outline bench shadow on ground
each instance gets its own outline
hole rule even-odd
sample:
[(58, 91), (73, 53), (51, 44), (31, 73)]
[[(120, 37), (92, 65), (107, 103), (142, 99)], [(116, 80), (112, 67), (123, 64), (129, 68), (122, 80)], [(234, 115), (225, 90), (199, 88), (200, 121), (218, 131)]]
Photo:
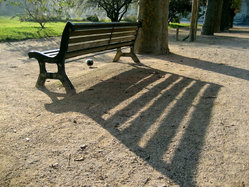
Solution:
[(100, 82), (89, 89), (83, 91), (72, 96), (52, 92), (45, 88), (43, 91), (52, 99), (52, 103), (45, 104), (45, 108), (49, 111), (54, 113), (77, 112), (86, 115), (112, 134), (116, 138), (126, 146), (130, 150), (145, 161), (152, 167), (181, 186), (196, 186), (195, 180), (195, 176), (207, 129), (210, 123), (211, 115), (214, 105), (215, 99), (221, 87), (220, 85), (193, 79), (186, 77), (141, 66), (131, 69), (107, 80)]

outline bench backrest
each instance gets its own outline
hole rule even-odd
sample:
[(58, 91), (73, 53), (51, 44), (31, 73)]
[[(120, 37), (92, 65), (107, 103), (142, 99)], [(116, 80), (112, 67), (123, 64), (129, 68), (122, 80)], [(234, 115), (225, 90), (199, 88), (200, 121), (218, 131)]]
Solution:
[(60, 49), (59, 56), (62, 58), (66, 59), (86, 54), (94, 52), (98, 52), (127, 46), (133, 46), (136, 39), (137, 34), (140, 23), (135, 22), (123, 23), (117, 23), (113, 22), (109, 23), (74, 23), (68, 22), (65, 27), (62, 36)]

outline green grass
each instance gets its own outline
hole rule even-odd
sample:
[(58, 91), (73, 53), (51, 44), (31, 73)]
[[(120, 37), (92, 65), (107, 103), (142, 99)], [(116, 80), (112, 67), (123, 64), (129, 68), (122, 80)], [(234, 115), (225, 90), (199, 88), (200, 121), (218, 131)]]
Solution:
[(188, 23), (169, 23), (169, 29), (173, 28), (182, 27), (188, 27), (191, 25)]
[(30, 22), (21, 22), (16, 18), (12, 19), (9, 17), (2, 17), (1, 15), (0, 20), (0, 42), (7, 41), (17, 40), (21, 40), (33, 38), (39, 38), (56, 36), (60, 36), (62, 33), (66, 23), (64, 22), (46, 23), (45, 28), (46, 29), (42, 29), (38, 23)]
[[(181, 27), (190, 27), (190, 23), (169, 23), (169, 29)], [(198, 24), (198, 26), (202, 26), (202, 24)]]

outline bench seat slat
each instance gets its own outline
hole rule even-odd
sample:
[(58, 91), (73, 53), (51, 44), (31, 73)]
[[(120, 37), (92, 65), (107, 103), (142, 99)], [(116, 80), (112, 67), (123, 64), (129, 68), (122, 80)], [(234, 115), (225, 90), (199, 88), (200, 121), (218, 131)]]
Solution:
[(47, 54), (58, 52), (57, 53), (59, 52), (59, 49), (52, 49), (54, 50), (50, 50), (42, 51), (42, 53)]
[(110, 34), (112, 33), (97, 35), (93, 35), (81, 37), (76, 37), (78, 38), (71, 37), (69, 40), (69, 44), (84, 42), (97, 40), (104, 39), (114, 38), (118, 37), (127, 36), (135, 36), (136, 32), (134, 31), (130, 32), (128, 32), (116, 33)]
[(129, 46), (133, 45), (134, 42), (132, 41), (128, 41), (130, 42), (125, 42), (113, 44), (97, 47), (84, 49), (82, 50), (80, 50), (69, 52), (66, 53), (65, 59), (71, 58), (82, 55), (95, 52), (99, 52), (107, 50), (114, 49), (121, 47)]
[(111, 28), (95, 29), (88, 30), (86, 29), (87, 30), (73, 31), (71, 32), (71, 36), (81, 36), (95, 34), (111, 33), (117, 32), (132, 31), (136, 31), (137, 29), (137, 27), (126, 27), (128, 28), (124, 27), (126, 28)]
[(52, 53), (46, 54), (47, 55), (50, 57), (54, 57), (60, 52), (56, 52)]
[(112, 27), (124, 27), (133, 26), (137, 27), (138, 25), (138, 23), (136, 22), (119, 23), (115, 22), (117, 23), (110, 22), (108, 23), (83, 23), (85, 24), (79, 23), (73, 23), (74, 30), (75, 29), (79, 29), (83, 28), (81, 29), (96, 28)]
[(101, 35), (86, 36), (82, 37), (72, 38), (69, 39), (69, 44), (81, 43), (82, 42), (92, 41), (104, 39), (109, 39), (111, 37), (111, 33), (107, 33), (109, 34)]
[(68, 51), (71, 52), (75, 50), (79, 50), (84, 49), (95, 47), (99, 47), (110, 44), (124, 42), (134, 41), (135, 40), (135, 36), (130, 36), (130, 37), (114, 38), (116, 39), (108, 40), (110, 39), (104, 40), (95, 41), (91, 42), (83, 43), (76, 45), (72, 45), (68, 47)]

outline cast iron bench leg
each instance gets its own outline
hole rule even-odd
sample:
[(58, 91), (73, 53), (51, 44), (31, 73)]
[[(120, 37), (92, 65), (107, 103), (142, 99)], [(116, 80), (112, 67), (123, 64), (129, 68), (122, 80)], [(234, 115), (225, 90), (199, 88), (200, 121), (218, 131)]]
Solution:
[(132, 58), (134, 62), (139, 63), (140, 63), (140, 62), (134, 51), (134, 47), (132, 47), (134, 46), (130, 47), (130, 52), (128, 53), (123, 53), (121, 50), (121, 48), (117, 48), (117, 52), (113, 60), (113, 62), (118, 62), (121, 56), (127, 57), (131, 57)]
[(130, 52), (131, 58), (132, 58), (134, 62), (139, 63), (140, 63), (140, 61), (136, 55), (134, 51), (134, 47), (132, 47), (130, 48)]
[(121, 48), (117, 48), (117, 52), (113, 60), (113, 62), (118, 62), (120, 58), (123, 54), (121, 50)]
[(57, 63), (58, 69), (58, 76), (59, 74), (58, 78), (62, 83), (65, 88), (67, 92), (75, 92), (75, 89), (73, 85), (66, 74), (65, 69), (65, 64), (63, 63)]
[(36, 85), (37, 88), (43, 87), (44, 85), (45, 84), (47, 71), (46, 72), (45, 62), (41, 61), (38, 61), (40, 69), (40, 73), (38, 77), (38, 79)]
[(71, 82), (66, 74), (65, 69), (65, 67), (64, 63), (56, 63), (58, 67), (58, 72), (56, 73), (48, 73), (46, 69), (45, 62), (41, 60), (42, 61), (38, 61), (40, 69), (40, 73), (38, 77), (38, 79), (36, 85), (37, 88), (41, 88), (44, 87), (46, 79), (56, 79), (60, 80), (66, 90), (66, 92), (75, 93), (75, 89)]

